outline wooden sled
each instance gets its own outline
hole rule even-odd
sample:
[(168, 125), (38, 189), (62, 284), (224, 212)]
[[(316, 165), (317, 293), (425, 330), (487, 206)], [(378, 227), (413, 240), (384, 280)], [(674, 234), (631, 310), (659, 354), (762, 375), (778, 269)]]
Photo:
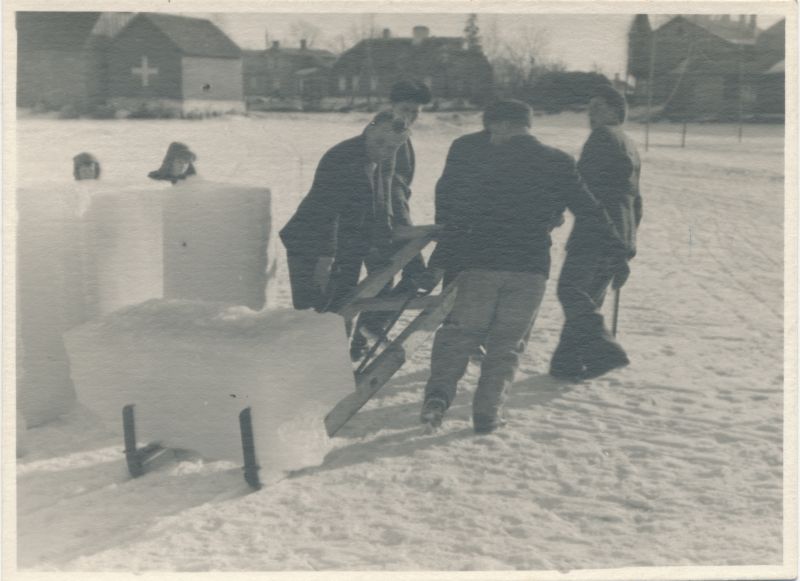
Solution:
[(353, 319), (360, 311), (386, 311), (398, 314), (401, 309), (420, 310), (420, 314), (407, 325), (394, 340), (387, 343), (385, 348), (365, 367), (356, 373), (356, 391), (341, 400), (326, 416), (325, 424), (328, 435), (332, 437), (384, 386), (406, 361), (438, 328), (452, 309), (456, 294), (456, 281), (451, 282), (440, 294), (406, 300), (402, 298), (376, 298), (376, 296), (393, 277), (424, 248), (437, 237), (440, 226), (414, 226), (398, 228), (394, 233), (395, 240), (407, 240), (406, 244), (396, 252), (386, 267), (366, 277), (345, 300), (338, 313), (347, 319)]

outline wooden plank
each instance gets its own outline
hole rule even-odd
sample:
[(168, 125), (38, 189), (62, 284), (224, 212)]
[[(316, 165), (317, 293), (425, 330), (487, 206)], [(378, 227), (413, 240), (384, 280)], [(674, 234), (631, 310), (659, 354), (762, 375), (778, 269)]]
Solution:
[(351, 318), (356, 315), (358, 311), (352, 308), (352, 303), (359, 299), (375, 297), (389, 281), (429, 243), (435, 238), (437, 230), (429, 229), (419, 236), (410, 240), (394, 254), (387, 266), (369, 275), (363, 280), (358, 285), (343, 301), (343, 306), (339, 309), (338, 313), (347, 319)]
[(437, 297), (438, 301), (433, 303), (415, 318), (400, 334), (357, 378), (356, 391), (342, 399), (325, 418), (326, 429), (329, 436), (334, 436), (360, 408), (379, 391), (405, 362), (409, 356), (433, 334), (444, 320), (455, 303), (457, 278)]
[[(407, 298), (373, 298), (359, 299), (351, 303), (350, 307), (356, 312), (369, 311), (396, 311), (404, 306)], [(422, 310), (430, 306), (439, 300), (439, 296), (425, 296), (413, 299), (405, 307), (406, 310)]]

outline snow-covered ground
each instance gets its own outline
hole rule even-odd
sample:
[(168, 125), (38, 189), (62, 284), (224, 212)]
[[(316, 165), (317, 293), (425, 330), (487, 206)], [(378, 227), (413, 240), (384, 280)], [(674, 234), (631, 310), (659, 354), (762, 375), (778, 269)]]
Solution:
[[(430, 344), (420, 349), (388, 385), (341, 430), (323, 464), (294, 473), (256, 493), (249, 493), (239, 466), (181, 453), (138, 480), (128, 479), (119, 440), (83, 408), (26, 434), (27, 452), (17, 465), (18, 566), (26, 570), (111, 571), (444, 570), (448, 571), (617, 569), (630, 567), (779, 565), (783, 564), (784, 432), (783, 317), (784, 167), (782, 126), (745, 126), (743, 143), (737, 143), (735, 126), (690, 126), (686, 148), (680, 148), (679, 126), (654, 126), (649, 153), (642, 148), (644, 216), (633, 274), (623, 290), (619, 328), (633, 365), (599, 379), (570, 386), (545, 375), (563, 318), (554, 291), (570, 221), (555, 235), (553, 275), (508, 407), (509, 425), (491, 436), (475, 436), (470, 425), (470, 400), (479, 369), (471, 365), (441, 432), (426, 436), (417, 422), (421, 393), (428, 371)], [(305, 194), (320, 156), (330, 146), (359, 132), (369, 116), (277, 114), (262, 118), (197, 121), (66, 121), (23, 119), (18, 124), (19, 181), (71, 179), (71, 156), (86, 149), (102, 160), (104, 179), (132, 183), (157, 167), (170, 140), (186, 141), (198, 155), (198, 173), (212, 180), (271, 187), (275, 227), (282, 226)], [(434, 189), (451, 139), (479, 127), (478, 115), (424, 113), (413, 129), (418, 164), (412, 208), (417, 223), (432, 222)], [(534, 131), (542, 140), (576, 155), (588, 134), (584, 116), (536, 117)], [(290, 304), (284, 264), (278, 277), (278, 304)], [(643, 144), (643, 126), (630, 125), (631, 135)]]

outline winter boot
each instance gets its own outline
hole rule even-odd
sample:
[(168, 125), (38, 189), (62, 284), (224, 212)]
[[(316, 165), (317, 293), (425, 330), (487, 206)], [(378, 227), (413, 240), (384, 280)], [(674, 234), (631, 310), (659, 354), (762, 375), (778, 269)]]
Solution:
[(428, 399), (424, 402), (420, 417), (421, 423), (426, 424), (434, 428), (438, 428), (442, 423), (443, 417), (447, 408), (447, 403), (442, 399), (434, 397)]
[(481, 435), (489, 434), (507, 424), (505, 420), (499, 416), (491, 416), (483, 414), (473, 414), (473, 425), (475, 433)]

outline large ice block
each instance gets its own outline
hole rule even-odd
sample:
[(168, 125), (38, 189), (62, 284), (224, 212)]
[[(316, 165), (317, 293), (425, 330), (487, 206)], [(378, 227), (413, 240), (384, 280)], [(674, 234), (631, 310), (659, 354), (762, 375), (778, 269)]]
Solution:
[(264, 307), (267, 283), (268, 257), (274, 261), (274, 256), (269, 256), (270, 228), (270, 191), (266, 189), (210, 182), (192, 179), (177, 185), (164, 196), (164, 298), (204, 300), (246, 306), (257, 311)]
[(159, 441), (168, 446), (195, 450), (205, 457), (242, 463), (238, 413), (251, 406), (257, 456), (265, 481), (286, 471), (320, 463), (330, 446), (323, 422), (325, 415), (338, 401), (355, 389), (343, 320), (337, 315), (285, 309), (255, 312), (246, 308), (183, 300), (155, 300), (127, 308), (69, 331), (65, 336), (78, 401), (99, 415), (109, 427), (121, 433), (121, 410), (125, 404), (135, 404), (137, 432), (140, 442)]
[(163, 297), (163, 252), (162, 197), (167, 190), (160, 184), (139, 187), (104, 185), (99, 184), (84, 204), (88, 207), (82, 217), (86, 271), (85, 289), (92, 316), (104, 315), (124, 306), (137, 304), (150, 299)]
[(84, 264), (81, 253), (82, 244), (79, 214), (75, 211), (75, 188), (63, 183), (43, 183), (18, 188), (17, 193), (17, 239), (16, 299), (17, 377), (18, 404), (29, 427), (40, 425), (67, 411), (74, 402), (74, 391), (70, 380), (68, 363), (61, 336), (69, 328), (86, 320), (87, 312), (83, 283), (84, 277)]

